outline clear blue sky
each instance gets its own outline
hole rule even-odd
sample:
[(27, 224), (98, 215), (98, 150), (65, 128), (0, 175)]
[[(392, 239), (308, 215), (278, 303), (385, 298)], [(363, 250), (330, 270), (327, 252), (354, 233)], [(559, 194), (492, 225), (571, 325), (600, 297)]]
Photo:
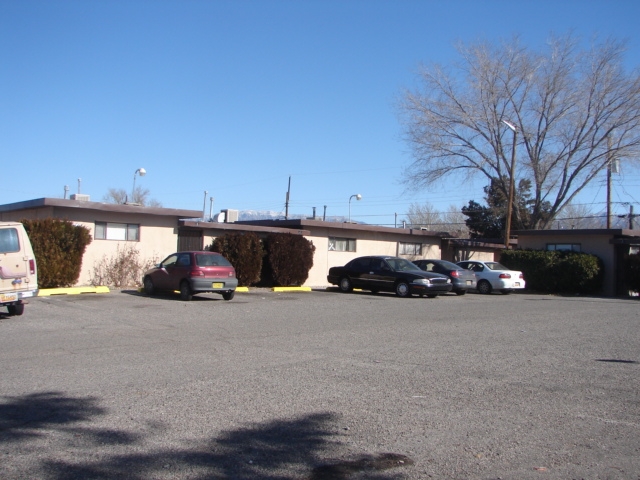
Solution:
[[(572, 32), (588, 40), (595, 35), (628, 40), (627, 64), (640, 67), (640, 1), (547, 0), (486, 1), (342, 0), (231, 0), (87, 0), (67, 1), (0, 0), (0, 155), (3, 179), (0, 204), (44, 197), (63, 197), (65, 184), (75, 194), (81, 177), (81, 192), (100, 202), (110, 187), (131, 190), (135, 171), (142, 166), (148, 174), (135, 180), (166, 208), (196, 209), (210, 208), (209, 196), (214, 198), (213, 213), (223, 209), (283, 211), (288, 182), (291, 175), (290, 214), (311, 215), (314, 206), (320, 216), (327, 205), (327, 215), (347, 215), (349, 197), (360, 192), (362, 201), (351, 201), (351, 220), (391, 225), (406, 213), (411, 203), (431, 203), (438, 209), (482, 199), (483, 182), (461, 185), (451, 181), (427, 191), (406, 192), (400, 182), (403, 169), (412, 161), (393, 105), (403, 88), (415, 84), (418, 64), (454, 61), (456, 41), (495, 40), (519, 34), (525, 43), (538, 47), (552, 34)], [(615, 179), (614, 201), (637, 202), (639, 177), (628, 174)], [(604, 208), (605, 192), (602, 182), (589, 189), (582, 198), (597, 210)]]

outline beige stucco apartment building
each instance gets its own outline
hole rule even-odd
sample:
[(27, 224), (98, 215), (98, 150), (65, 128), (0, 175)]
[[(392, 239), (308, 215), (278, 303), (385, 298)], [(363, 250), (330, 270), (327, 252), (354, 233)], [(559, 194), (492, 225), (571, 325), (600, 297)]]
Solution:
[(569, 250), (597, 255), (602, 261), (604, 266), (604, 273), (603, 294), (609, 296), (618, 295), (625, 296), (629, 294), (624, 277), (625, 263), (630, 255), (640, 253), (640, 230), (612, 229), (577, 229), (575, 230), (531, 230), (514, 232), (518, 238), (518, 247), (523, 249), (546, 250)]
[(416, 229), (380, 227), (350, 223), (328, 222), (317, 220), (268, 220), (248, 222), (221, 223), (201, 220), (202, 211), (144, 207), (137, 205), (122, 205), (71, 199), (42, 198), (0, 206), (0, 220), (14, 220), (46, 218), (65, 219), (89, 229), (93, 238), (85, 253), (78, 285), (90, 285), (95, 265), (103, 259), (115, 256), (120, 249), (133, 244), (139, 250), (141, 260), (160, 261), (168, 254), (181, 250), (202, 249), (213, 242), (216, 237), (228, 232), (254, 232), (262, 237), (272, 233), (286, 233), (303, 236), (312, 242), (316, 248), (313, 268), (305, 285), (314, 287), (327, 285), (326, 273), (331, 266), (342, 265), (354, 257), (370, 254), (399, 255), (409, 259), (428, 258), (440, 258), (443, 234)]
[[(224, 222), (203, 221), (201, 211), (113, 204), (74, 199), (41, 198), (0, 206), (0, 217), (2, 221), (45, 218), (65, 219), (89, 229), (93, 238), (85, 253), (78, 285), (90, 285), (95, 265), (103, 259), (114, 257), (122, 247), (133, 246), (138, 250), (142, 261), (156, 262), (173, 252), (183, 250), (200, 250), (211, 244), (215, 238), (227, 232), (253, 232), (263, 238), (270, 233), (286, 233), (303, 236), (312, 242), (316, 248), (314, 262), (305, 286), (320, 287), (327, 285), (326, 275), (330, 267), (341, 265), (358, 256), (374, 254), (397, 255), (411, 260), (423, 258), (442, 258), (453, 262), (466, 259), (499, 260), (501, 245), (465, 239), (450, 239), (445, 232), (435, 232), (419, 229), (382, 227), (344, 222), (330, 222), (313, 219), (269, 220)], [(517, 248), (545, 249), (554, 248), (571, 249), (594, 254), (601, 258), (605, 266), (605, 285), (603, 293), (607, 295), (624, 295), (624, 280), (621, 276), (626, 258), (640, 250), (640, 230), (603, 229), (599, 230), (546, 230), (514, 232), (518, 238)]]

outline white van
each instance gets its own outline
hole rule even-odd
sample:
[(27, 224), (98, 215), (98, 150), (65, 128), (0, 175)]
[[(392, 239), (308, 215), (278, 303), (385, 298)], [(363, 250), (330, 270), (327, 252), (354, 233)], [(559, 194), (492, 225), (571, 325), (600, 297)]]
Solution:
[(0, 222), (0, 306), (6, 306), (10, 315), (22, 315), (24, 311), (24, 304), (23, 299), (36, 296), (38, 292), (36, 262), (30, 241), (23, 225), (18, 222)]

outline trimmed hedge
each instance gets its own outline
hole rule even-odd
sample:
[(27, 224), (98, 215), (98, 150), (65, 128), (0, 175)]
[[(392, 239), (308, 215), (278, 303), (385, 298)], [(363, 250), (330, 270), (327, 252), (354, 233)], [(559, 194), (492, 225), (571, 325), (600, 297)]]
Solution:
[(89, 229), (83, 226), (77, 226), (67, 220), (49, 218), (43, 219), (29, 220), (25, 219), (21, 220), (30, 239), (33, 248), (38, 270), (38, 284), (40, 288), (70, 287), (76, 284), (80, 276), (83, 256), (87, 246), (91, 243), (92, 239)]
[(597, 256), (584, 253), (565, 251), (523, 250), (504, 250), (499, 261), (509, 268), (523, 272), (527, 288), (536, 291), (554, 293), (570, 293), (591, 294), (599, 292), (602, 288), (603, 282), (603, 263)]
[(263, 274), (262, 281), (268, 285), (281, 286), (300, 286), (307, 280), (309, 272), (313, 265), (315, 246), (308, 240), (302, 236), (283, 233), (268, 234), (264, 242), (267, 260)]
[(222, 254), (234, 266), (238, 280), (240, 286), (250, 286), (255, 284), (259, 281), (263, 263), (263, 258), (265, 254), (261, 241), (255, 233), (251, 232), (245, 233), (228, 233), (216, 238), (208, 250)]

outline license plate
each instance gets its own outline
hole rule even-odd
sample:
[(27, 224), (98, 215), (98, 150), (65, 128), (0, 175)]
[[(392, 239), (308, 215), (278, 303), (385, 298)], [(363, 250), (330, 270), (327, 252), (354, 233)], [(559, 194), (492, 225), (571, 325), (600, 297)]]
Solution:
[(18, 296), (16, 292), (15, 294), (4, 294), (0, 295), (0, 301), (3, 302), (9, 302), (16, 301), (18, 300)]
[(467, 285), (471, 285), (472, 283), (472, 281), (468, 280), (466, 282)]
[(212, 288), (222, 288), (224, 287), (224, 283), (220, 282), (215, 282), (212, 284)]
[(514, 285), (515, 287), (519, 287), (520, 285), (520, 283), (519, 282), (515, 282)]

